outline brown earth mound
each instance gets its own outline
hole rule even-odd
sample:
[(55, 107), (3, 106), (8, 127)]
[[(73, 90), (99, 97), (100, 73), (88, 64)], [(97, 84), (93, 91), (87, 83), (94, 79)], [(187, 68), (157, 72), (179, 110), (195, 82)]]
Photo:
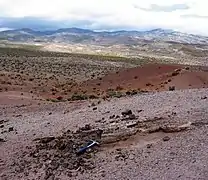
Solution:
[(140, 67), (129, 69), (115, 73), (110, 74), (101, 78), (94, 80), (90, 80), (85, 82), (78, 87), (76, 87), (76, 90), (86, 93), (99, 95), (111, 91), (115, 91), (126, 92), (134, 90), (135, 92), (146, 91), (161, 91), (166, 90), (177, 89), (202, 88), (208, 87), (208, 68), (197, 67), (191, 66), (173, 65), (157, 64), (150, 64), (152, 65), (147, 65)]

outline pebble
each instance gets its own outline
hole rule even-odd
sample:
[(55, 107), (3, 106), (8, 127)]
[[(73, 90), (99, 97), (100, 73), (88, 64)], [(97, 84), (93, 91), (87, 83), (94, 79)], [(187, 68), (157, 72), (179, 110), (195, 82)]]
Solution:
[(204, 96), (200, 98), (203, 100), (207, 99), (207, 96)]
[(136, 119), (136, 116), (134, 114), (130, 114), (129, 117), (130, 120), (132, 120)]
[(124, 111), (121, 113), (123, 116), (129, 115), (132, 115), (132, 111), (128, 109)]
[(95, 107), (94, 106), (93, 111), (97, 110), (97, 107)]
[(148, 149), (152, 147), (154, 145), (150, 144), (147, 144), (147, 147)]
[(170, 139), (170, 137), (166, 136), (163, 138), (163, 141), (169, 141)]
[(0, 142), (6, 142), (4, 139), (0, 138)]
[(14, 128), (12, 127), (11, 126), (8, 130), (9, 132), (14, 131)]

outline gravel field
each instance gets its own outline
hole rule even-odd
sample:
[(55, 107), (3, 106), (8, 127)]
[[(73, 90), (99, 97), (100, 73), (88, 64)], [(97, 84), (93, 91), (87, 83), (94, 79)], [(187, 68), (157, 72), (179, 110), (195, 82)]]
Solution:
[[(208, 174), (208, 89), (194, 89), (168, 92), (149, 93), (107, 101), (103, 101), (98, 105), (95, 99), (93, 107), (91, 102), (86, 101), (70, 103), (66, 102), (54, 103), (32, 99), (29, 94), (22, 97), (16, 93), (9, 97), (10, 92), (5, 92), (0, 94), (0, 123), (1, 121), (0, 136), (1, 140), (0, 145), (1, 150), (0, 157), (0, 179), (64, 179), (119, 179), (123, 180), (132, 179), (138, 180), (139, 179), (179, 179), (183, 180), (188, 179), (207, 180)], [(17, 167), (17, 162), (27, 157), (28, 151), (35, 147), (34, 139), (51, 136), (58, 136), (68, 130), (75, 131), (88, 124), (93, 129), (102, 129), (103, 133), (100, 145), (95, 152), (88, 152), (91, 154), (90, 158), (91, 168), (80, 167), (76, 170), (70, 171), (66, 169), (57, 168), (47, 176), (44, 168), (34, 168), (30, 163), (20, 171)], [(126, 118), (120, 114), (129, 108), (135, 116)], [(8, 99), (14, 103), (6, 103)], [(8, 93), (8, 97), (4, 94)]]

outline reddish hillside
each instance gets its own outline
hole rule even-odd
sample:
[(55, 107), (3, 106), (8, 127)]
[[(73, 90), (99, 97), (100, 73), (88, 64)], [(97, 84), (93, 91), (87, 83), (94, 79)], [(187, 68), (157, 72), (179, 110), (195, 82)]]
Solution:
[(94, 93), (105, 92), (110, 89), (122, 91), (134, 90), (157, 91), (168, 90), (170, 86), (175, 86), (175, 89), (179, 89), (198, 88), (208, 87), (208, 71), (203, 71), (199, 68), (187, 67), (180, 65), (174, 65), (154, 64), (150, 64), (152, 65), (147, 65), (140, 67), (129, 69), (115, 73), (110, 74), (102, 78), (94, 80), (90, 80), (85, 82), (75, 89), (82, 90), (83, 92), (87, 91), (89, 93)]

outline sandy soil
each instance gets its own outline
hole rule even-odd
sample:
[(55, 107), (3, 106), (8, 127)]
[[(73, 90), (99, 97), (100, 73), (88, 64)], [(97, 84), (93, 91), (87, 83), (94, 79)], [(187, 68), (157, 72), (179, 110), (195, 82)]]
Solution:
[[(206, 180), (208, 176), (208, 166), (207, 162), (208, 144), (208, 121), (207, 117), (208, 111), (208, 89), (194, 89), (169, 92), (147, 93), (142, 95), (138, 95), (105, 101), (95, 106), (89, 106), (89, 102), (85, 101), (71, 103), (67, 102), (53, 103), (32, 99), (30, 94), (24, 97), (9, 92), (0, 96), (1, 102), (0, 108), (1, 132), (0, 136), (1, 140), (0, 144), (1, 148), (0, 159), (0, 175), (1, 179), (108, 179), (198, 179)], [(68, 136), (64, 136), (62, 132), (72, 131), (71, 141), (75, 144), (82, 140), (79, 136), (73, 139), (76, 131), (88, 124), (92, 128), (86, 129), (88, 134), (81, 137), (86, 140), (92, 132), (90, 129), (102, 129), (103, 133), (100, 139), (96, 139), (100, 142), (100, 146), (88, 152), (79, 159), (75, 159), (74, 163), (85, 159), (84, 164), (80, 163), (75, 167), (70, 168), (67, 166), (62, 167), (61, 161), (56, 161), (57, 167), (52, 166), (54, 155), (58, 152), (66, 158), (75, 157), (75, 151), (69, 151), (70, 153), (65, 156), (68, 150), (67, 148), (57, 151), (46, 148), (52, 146), (53, 142), (46, 142), (46, 146), (41, 147), (43, 150), (38, 149), (38, 143), (33, 139), (53, 136), (57, 140)], [(120, 115), (127, 109), (131, 109), (135, 117), (132, 118)], [(43, 159), (43, 151), (51, 155), (48, 159)], [(35, 156), (30, 156), (34, 151), (37, 152)], [(77, 134), (84, 133), (83, 128)], [(12, 103), (6, 103), (4, 102), (12, 101)], [(68, 142), (67, 138), (63, 140)], [(49, 167), (53, 167), (51, 171)]]

